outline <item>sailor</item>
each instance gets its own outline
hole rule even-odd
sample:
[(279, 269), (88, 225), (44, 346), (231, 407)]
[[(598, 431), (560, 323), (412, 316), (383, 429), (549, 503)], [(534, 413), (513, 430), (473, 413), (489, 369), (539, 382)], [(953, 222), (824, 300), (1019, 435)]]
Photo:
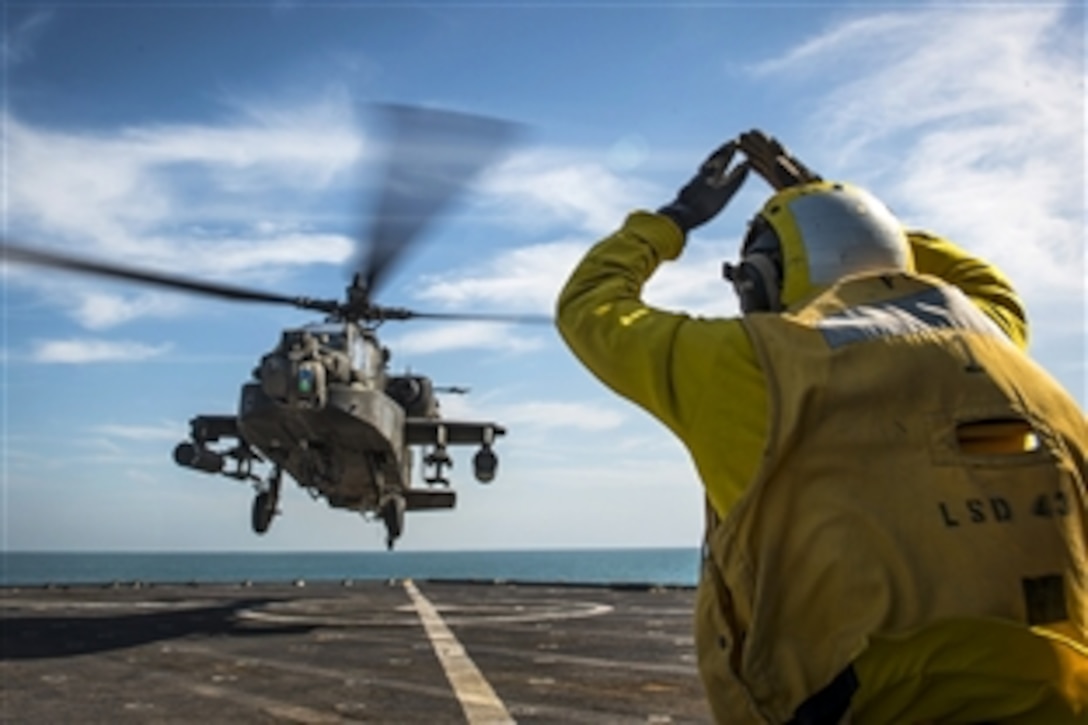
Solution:
[[(576, 357), (607, 386), (655, 416), (687, 446), (706, 491), (708, 521), (695, 618), (699, 670), (713, 715), (721, 723), (1088, 722), (1088, 423), (1073, 398), (1026, 354), (1028, 328), (1023, 305), (1007, 278), (994, 267), (940, 236), (906, 228), (875, 195), (850, 184), (825, 181), (797, 163), (793, 175), (758, 168), (751, 159), (729, 168), (738, 145), (731, 142), (714, 153), (675, 199), (656, 212), (633, 211), (618, 230), (590, 249), (572, 273), (557, 301), (558, 330)], [(724, 267), (740, 299), (739, 317), (706, 319), (647, 305), (641, 291), (660, 264), (680, 256), (689, 233), (717, 216), (751, 169), (757, 167), (777, 190), (748, 224), (738, 264)]]

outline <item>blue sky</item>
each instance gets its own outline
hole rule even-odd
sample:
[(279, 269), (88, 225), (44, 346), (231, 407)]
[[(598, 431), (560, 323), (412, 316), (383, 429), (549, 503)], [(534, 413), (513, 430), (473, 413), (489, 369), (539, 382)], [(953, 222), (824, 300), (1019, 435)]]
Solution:
[[(441, 3), (124, 3), (7, 3), (3, 11), (4, 234), (23, 243), (290, 294), (338, 298), (347, 282), (343, 266), (365, 221), (373, 134), (360, 109), (372, 101), (418, 104), (509, 118), (527, 129), (518, 147), (437, 224), (381, 291), (381, 302), (420, 309), (551, 313), (555, 295), (580, 254), (637, 208), (654, 208), (669, 200), (711, 149), (745, 129), (764, 128), (822, 174), (868, 186), (908, 222), (941, 233), (997, 263), (1016, 283), (1029, 305), (1034, 357), (1086, 405), (1084, 10), (1076, 3)], [(233, 413), (241, 385), (283, 329), (317, 319), (294, 309), (221, 302), (9, 265), (2, 275), (2, 546), (8, 550), (380, 550), (383, 530), (285, 485), (281, 515), (264, 538), (249, 531), (250, 487), (175, 467), (170, 454), (195, 414)], [(495, 418), (510, 429), (499, 445), (500, 477), (487, 487), (472, 481), (469, 448), (455, 454), (456, 512), (410, 515), (400, 548), (419, 550), (665, 546), (696, 546), (702, 529), (698, 479), (682, 447), (640, 409), (614, 397), (581, 369), (549, 327), (412, 322), (382, 327), (394, 371), (412, 370), (472, 392), (442, 399), (447, 416)], [(693, 234), (683, 259), (661, 271), (646, 293), (658, 305), (705, 315), (732, 315), (738, 309), (719, 271), (768, 189), (753, 179), (720, 219)]]

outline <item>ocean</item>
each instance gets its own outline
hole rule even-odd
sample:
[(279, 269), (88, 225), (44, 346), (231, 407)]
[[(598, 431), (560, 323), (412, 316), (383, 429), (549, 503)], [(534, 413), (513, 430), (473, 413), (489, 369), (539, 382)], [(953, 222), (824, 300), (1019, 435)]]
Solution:
[(0, 586), (64, 585), (69, 584), (283, 582), (405, 579), (496, 581), (541, 583), (694, 586), (698, 577), (699, 550), (686, 548), (514, 551), (370, 552), (120, 553), (0, 552)]

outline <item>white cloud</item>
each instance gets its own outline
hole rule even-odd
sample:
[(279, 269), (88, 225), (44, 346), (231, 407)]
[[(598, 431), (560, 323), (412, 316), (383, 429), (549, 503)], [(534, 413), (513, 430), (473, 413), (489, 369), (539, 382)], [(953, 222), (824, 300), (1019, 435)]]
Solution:
[(353, 253), (355, 243), (345, 235), (296, 232), (286, 232), (276, 229), (273, 233), (258, 239), (236, 239), (220, 240), (203, 245), (201, 259), (190, 267), (201, 276), (228, 276), (234, 278), (238, 275), (250, 272), (253, 268), (302, 266), (313, 264), (324, 264), (337, 266), (345, 262)]
[(134, 342), (119, 342), (96, 339), (69, 339), (65, 340), (50, 340), (36, 341), (32, 358), (35, 362), (52, 363), (77, 364), (107, 362), (138, 362), (159, 356), (167, 352), (170, 346), (166, 345), (153, 346)]
[[(911, 19), (905, 15), (888, 14), (864, 17), (835, 26), (823, 33), (813, 37), (781, 55), (748, 65), (748, 71), (758, 76), (770, 76), (781, 73), (815, 75), (834, 64), (828, 59), (835, 58), (846, 48), (865, 52), (882, 53), (888, 47), (882, 42), (888, 35), (896, 39), (904, 26), (911, 24)], [(909, 44), (909, 40), (903, 39), (903, 44)]]
[[(290, 117), (253, 120), (228, 126), (164, 126), (123, 129), (107, 134), (34, 128), (9, 115), (5, 119), (12, 225), (29, 224), (36, 233), (99, 250), (142, 255), (155, 252), (183, 260), (187, 249), (169, 246), (186, 223), (216, 219), (234, 224), (279, 219), (284, 195), (294, 195), (297, 205), (313, 192), (327, 189), (338, 175), (353, 167), (362, 150), (354, 130), (339, 119), (309, 119), (294, 126)], [(166, 231), (172, 233), (155, 243), (152, 238)]]
[(602, 163), (595, 163), (570, 152), (534, 150), (517, 154), (488, 174), (481, 184), (481, 190), (494, 196), (507, 212), (506, 221), (516, 226), (533, 227), (551, 227), (561, 224), (567, 228), (574, 227), (592, 236), (599, 236), (612, 230), (628, 211), (644, 203), (647, 198), (656, 198), (657, 191), (644, 181), (619, 176)]
[(525, 401), (508, 407), (496, 416), (511, 426), (528, 426), (540, 428), (591, 431), (614, 430), (620, 428), (624, 420), (623, 415), (610, 407), (601, 407), (578, 402)]
[[(452, 309), (499, 309), (509, 313), (527, 312), (551, 315), (559, 292), (576, 265), (596, 238), (575, 241), (565, 240), (526, 246), (502, 252), (486, 265), (454, 269), (445, 274), (425, 277), (418, 295), (422, 300), (433, 300)], [(737, 311), (733, 291), (716, 272), (739, 245), (736, 241), (711, 237), (708, 232), (706, 238), (692, 239), (681, 259), (663, 263), (646, 286), (645, 298), (648, 303), (670, 310), (683, 310), (692, 314), (708, 316), (733, 314)]]
[(453, 419), (492, 419), (501, 421), (505, 425), (518, 429), (531, 428), (539, 430), (567, 430), (596, 432), (621, 429), (626, 418), (611, 402), (603, 405), (571, 401), (550, 401), (528, 400), (511, 403), (488, 404), (474, 402), (467, 398), (459, 396), (443, 396), (442, 401), (443, 416)]
[[(293, 211), (318, 223), (326, 215), (312, 210), (334, 183), (345, 181), (364, 149), (346, 101), (320, 100), (286, 111), (259, 107), (239, 108), (242, 117), (223, 125), (157, 125), (94, 133), (37, 128), (7, 114), (3, 120), (8, 161), (9, 231), (22, 244), (39, 244), (104, 261), (201, 279), (225, 279), (235, 284), (278, 281), (286, 271), (308, 265), (341, 265), (350, 257), (355, 243), (343, 234), (330, 233), (284, 217)], [(176, 314), (183, 306), (176, 298), (148, 293), (105, 293), (86, 280), (72, 283), (70, 276), (37, 273), (12, 275), (13, 280), (36, 287), (88, 329), (101, 329), (140, 317)]]
[[(334, 91), (326, 96), (290, 105), (252, 103), (236, 98), (231, 104), (240, 119), (223, 126), (171, 124), (133, 128), (123, 133), (118, 140), (133, 154), (151, 164), (201, 163), (222, 171), (232, 169), (265, 172), (242, 180), (244, 186), (278, 186), (286, 182), (326, 188), (340, 174), (355, 167), (367, 148), (361, 136), (350, 98), (342, 92)], [(303, 174), (303, 178), (287, 179), (274, 174), (285, 173)]]
[(513, 327), (504, 323), (474, 322), (450, 322), (437, 326), (421, 328), (387, 339), (388, 346), (398, 355), (425, 355), (467, 349), (486, 349), (511, 353), (523, 353), (541, 348), (544, 343), (539, 337), (515, 334)]
[(187, 426), (181, 423), (165, 421), (154, 425), (132, 425), (106, 424), (95, 426), (91, 429), (93, 433), (110, 437), (136, 441), (177, 441), (186, 434)]
[(550, 314), (554, 306), (556, 294), (567, 276), (586, 249), (587, 242), (557, 241), (502, 251), (483, 267), (478, 264), (451, 270), (447, 274), (427, 276), (422, 281), (424, 286), (419, 295), (420, 299), (437, 301), (453, 309), (500, 308), (509, 312), (529, 312)]
[(177, 298), (153, 293), (140, 293), (127, 296), (102, 292), (90, 289), (81, 294), (77, 293), (73, 315), (77, 321), (86, 328), (93, 330), (103, 330), (140, 317), (155, 316), (170, 316), (177, 313), (183, 305)]

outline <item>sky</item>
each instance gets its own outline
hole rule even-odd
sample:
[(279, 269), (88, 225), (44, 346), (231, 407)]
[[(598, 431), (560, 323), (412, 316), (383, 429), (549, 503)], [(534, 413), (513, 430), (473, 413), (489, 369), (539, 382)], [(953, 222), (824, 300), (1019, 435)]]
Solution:
[[(770, 132), (821, 175), (867, 186), (909, 224), (938, 232), (999, 266), (1014, 282), (1029, 307), (1032, 356), (1085, 406), (1088, 387), (1085, 344), (1085, 18), (1077, 2), (395, 2), (17, 2), (2, 6), (3, 235), (23, 244), (285, 294), (338, 299), (373, 197), (375, 134), (368, 103), (412, 104), (507, 119), (522, 127), (517, 144), (432, 226), (382, 288), (379, 302), (422, 310), (552, 314), (556, 294), (582, 253), (621, 224), (627, 212), (664, 205), (717, 145), (752, 127)], [(177, 467), (171, 455), (195, 414), (234, 414), (241, 386), (283, 330), (320, 319), (293, 308), (227, 302), (8, 264), (0, 273), (0, 545), (4, 551), (376, 551), (385, 548), (382, 525), (327, 506), (285, 480), (280, 515), (262, 538), (250, 531), (251, 486)], [(381, 326), (393, 372), (412, 371), (471, 392), (441, 397), (445, 416), (499, 421), (509, 432), (498, 441), (499, 477), (485, 486), (471, 477), (471, 448), (453, 449), (457, 510), (410, 514), (400, 550), (459, 550), (698, 546), (703, 523), (699, 479), (682, 445), (643, 411), (610, 393), (576, 362), (551, 326), (413, 321)], [(660, 270), (645, 291), (651, 304), (705, 316), (734, 315), (739, 308), (719, 272), (770, 189), (753, 178), (721, 216), (692, 234), (683, 257)]]

